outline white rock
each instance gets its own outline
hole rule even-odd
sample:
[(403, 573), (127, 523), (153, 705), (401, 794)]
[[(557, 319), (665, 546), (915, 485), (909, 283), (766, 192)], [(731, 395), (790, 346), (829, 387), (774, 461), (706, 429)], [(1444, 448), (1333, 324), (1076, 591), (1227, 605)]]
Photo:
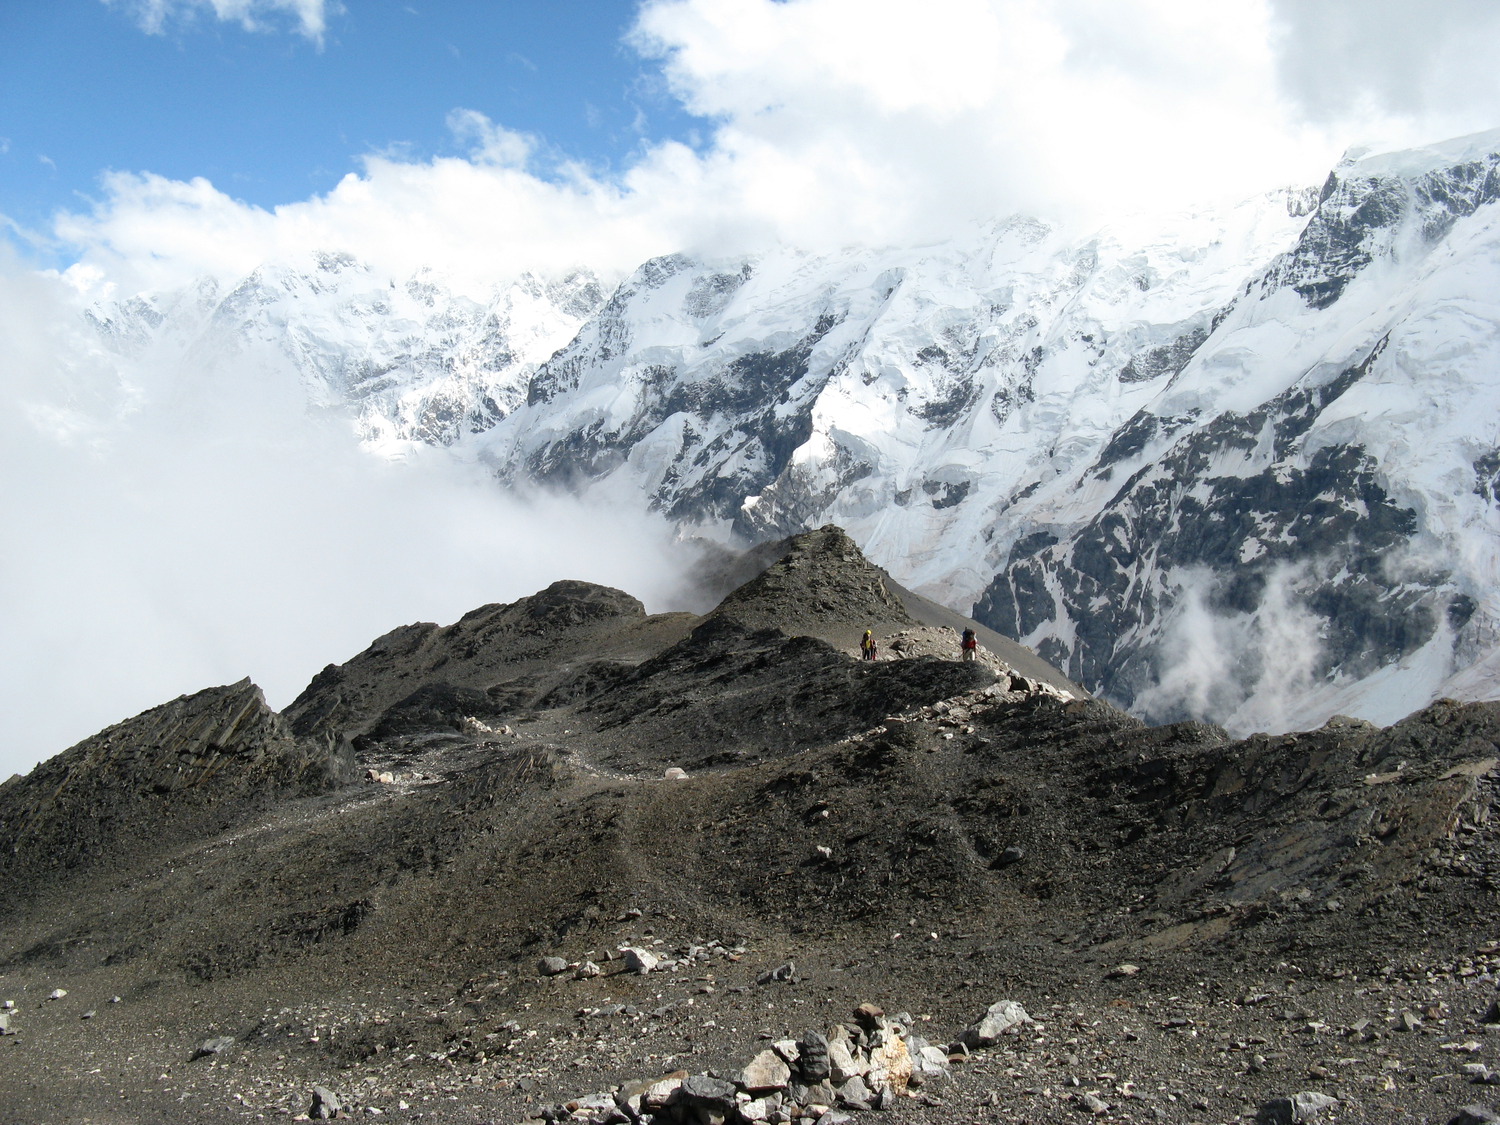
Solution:
[(622, 947), (621, 951), (627, 970), (643, 975), (652, 971), (658, 966), (660, 960), (657, 955), (648, 950), (637, 947)]
[(978, 1025), (965, 1031), (960, 1038), (970, 1046), (988, 1047), (992, 1045), (1004, 1035), (1017, 1034), (1024, 1027), (1034, 1023), (1019, 1002), (1004, 1000), (992, 1005)]
[(791, 1039), (783, 1039), (772, 1042), (772, 1049), (790, 1065), (796, 1065), (800, 1057), (800, 1048), (797, 1040)]
[(863, 1077), (870, 1069), (870, 1062), (855, 1051), (851, 1050), (848, 1040), (842, 1037), (834, 1037), (829, 1040), (828, 1053), (830, 1080), (837, 1085), (841, 1085), (854, 1077)]
[(895, 1035), (890, 1035), (885, 1042), (871, 1051), (869, 1069), (865, 1078), (866, 1085), (875, 1093), (888, 1088), (892, 1094), (899, 1097), (905, 1093), (912, 1071), (912, 1061), (904, 1041)]
[(662, 1080), (648, 1087), (642, 1095), (642, 1109), (654, 1111), (663, 1108), (668, 1100), (682, 1084), (683, 1078), (677, 1077)]
[(929, 1076), (949, 1073), (950, 1066), (947, 1054), (940, 1048), (929, 1045), (922, 1048), (919, 1055), (922, 1071)]
[(772, 1108), (777, 1104), (770, 1099), (762, 1098), (741, 1102), (738, 1107), (738, 1113), (741, 1119), (748, 1122), (769, 1122)]
[(784, 1089), (791, 1079), (791, 1068), (773, 1049), (767, 1049), (760, 1052), (743, 1070), (738, 1080), (740, 1085), (746, 1090), (752, 1093)]

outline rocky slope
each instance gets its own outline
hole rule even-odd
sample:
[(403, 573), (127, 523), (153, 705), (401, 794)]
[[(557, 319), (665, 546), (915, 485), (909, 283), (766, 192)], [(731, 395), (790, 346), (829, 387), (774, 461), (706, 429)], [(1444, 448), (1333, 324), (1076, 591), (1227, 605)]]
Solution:
[(205, 690), (160, 706), (108, 729), (0, 786), (0, 823), (4, 830), (6, 863), (0, 870), (0, 895), (11, 903), (57, 894), (75, 869), (95, 870), (155, 861), (174, 847), (226, 829), (277, 800), (325, 791), (348, 779), (353, 761), (328, 740), (296, 738), (283, 718), (270, 710), (259, 688), (249, 681)]
[[(447, 626), (409, 625), (320, 675), (284, 717), (266, 713), (249, 684), (199, 693), (109, 730), (0, 789), (7, 906), (0, 920), (0, 1103), (15, 1120), (120, 1122), (282, 1119), (332, 1104), (400, 1121), (629, 1120), (813, 1120), (883, 1104), (893, 1121), (1230, 1120), (1449, 1121), (1462, 1105), (1500, 1101), (1486, 1080), (1500, 1065), (1500, 844), (1496, 831), (1500, 705), (1440, 702), (1387, 729), (1344, 719), (1310, 732), (1237, 741), (1203, 723), (1154, 727), (1005, 664), (958, 662), (954, 635), (918, 621), (837, 528), (784, 543), (775, 562), (704, 617), (649, 616), (625, 593), (571, 581)], [(994, 1041), (977, 1030), (986, 1011), (1006, 1000), (1028, 1015)], [(859, 661), (850, 642), (863, 623), (900, 659)]]

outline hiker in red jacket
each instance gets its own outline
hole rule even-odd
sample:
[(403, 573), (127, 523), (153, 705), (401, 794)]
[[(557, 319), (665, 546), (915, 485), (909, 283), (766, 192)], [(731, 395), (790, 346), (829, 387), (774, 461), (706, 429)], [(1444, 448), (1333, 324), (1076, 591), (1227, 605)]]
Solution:
[(972, 662), (977, 660), (977, 636), (973, 628), (965, 628), (962, 633), (961, 642), (962, 659), (966, 662)]

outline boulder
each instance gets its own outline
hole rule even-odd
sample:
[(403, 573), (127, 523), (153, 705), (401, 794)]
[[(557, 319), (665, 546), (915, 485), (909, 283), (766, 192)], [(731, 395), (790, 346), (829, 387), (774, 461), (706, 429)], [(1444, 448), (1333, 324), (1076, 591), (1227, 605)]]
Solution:
[(829, 1043), (825, 1036), (818, 1032), (813, 1031), (807, 1033), (798, 1043), (799, 1058), (798, 1069), (805, 1083), (813, 1084), (828, 1078), (830, 1073), (829, 1056)]
[(653, 1112), (663, 1109), (675, 1095), (687, 1076), (686, 1072), (678, 1071), (648, 1085), (641, 1095), (641, 1106), (644, 1111)]
[(574, 1121), (588, 1122), (594, 1125), (608, 1125), (628, 1119), (610, 1094), (594, 1094), (568, 1103), (567, 1108)]
[(1447, 1125), (1500, 1125), (1500, 1115), (1482, 1106), (1472, 1105), (1461, 1108), (1455, 1116), (1448, 1121)]
[(739, 1078), (739, 1085), (748, 1092), (753, 1093), (784, 1089), (791, 1080), (791, 1067), (773, 1049), (766, 1049), (759, 1053), (743, 1070)]
[(234, 1046), (235, 1040), (228, 1036), (220, 1036), (207, 1039), (199, 1044), (190, 1058), (194, 1060), (222, 1053)]
[(840, 1102), (848, 1108), (859, 1110), (867, 1110), (872, 1108), (874, 1095), (864, 1080), (860, 1076), (855, 1076), (839, 1086), (837, 1091)]
[(757, 985), (765, 985), (771, 983), (788, 981), (793, 979), (796, 971), (795, 964), (789, 961), (773, 969), (760, 974), (756, 980)]
[(555, 976), (567, 971), (568, 963), (564, 958), (556, 956), (545, 956), (540, 959), (537, 966), (539, 974), (545, 976)]
[(695, 1110), (717, 1116), (726, 1116), (737, 1107), (736, 1089), (733, 1083), (704, 1074), (698, 1074), (683, 1079), (673, 1100)]
[(1264, 1125), (1295, 1125), (1316, 1120), (1321, 1111), (1338, 1105), (1338, 1099), (1318, 1092), (1301, 1092), (1290, 1096), (1274, 1098), (1260, 1108), (1257, 1120)]
[(1034, 1022), (1018, 1002), (1003, 1000), (992, 1005), (977, 1026), (965, 1030), (960, 1036), (960, 1041), (971, 1047), (991, 1047), (1004, 1035), (1019, 1034), (1020, 1030)]
[(888, 1090), (897, 1097), (903, 1095), (906, 1091), (912, 1071), (912, 1061), (905, 1042), (898, 1036), (889, 1033), (882, 1043), (870, 1051), (870, 1068), (864, 1080), (866, 1085), (874, 1092)]
[(780, 1057), (793, 1067), (798, 1065), (800, 1057), (800, 1046), (796, 1040), (787, 1039), (773, 1041), (772, 1048)]
[(769, 1122), (773, 1110), (779, 1108), (779, 1102), (771, 1098), (741, 1100), (738, 1106), (739, 1119), (745, 1122), (752, 1123)]
[(923, 1085), (927, 1082), (949, 1078), (951, 1074), (947, 1053), (943, 1050), (933, 1046), (924, 1038), (912, 1035), (906, 1039), (907, 1048), (912, 1060), (912, 1072), (908, 1083), (914, 1087)]
[(626, 970), (643, 975), (652, 971), (659, 965), (660, 961), (656, 955), (650, 951), (639, 947), (626, 947), (621, 950)]
[(856, 1049), (852, 1049), (847, 1037), (835, 1037), (828, 1041), (828, 1052), (829, 1078), (836, 1084), (842, 1084), (856, 1077), (862, 1077), (869, 1071), (869, 1061)]
[(819, 1106), (831, 1106), (837, 1102), (837, 1090), (825, 1079), (816, 1083), (808, 1084), (794, 1083), (787, 1088), (787, 1099), (791, 1102), (804, 1107)]
[(313, 1088), (311, 1104), (307, 1112), (310, 1119), (315, 1120), (330, 1120), (335, 1118), (343, 1108), (343, 1104), (336, 1094), (324, 1086), (318, 1085)]

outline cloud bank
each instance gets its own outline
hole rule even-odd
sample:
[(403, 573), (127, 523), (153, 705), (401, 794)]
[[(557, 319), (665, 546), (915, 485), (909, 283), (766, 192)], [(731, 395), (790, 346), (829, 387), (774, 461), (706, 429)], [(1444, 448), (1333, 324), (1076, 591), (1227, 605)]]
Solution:
[(102, 352), (77, 319), (62, 285), (10, 267), (0, 275), (0, 479), (0, 524), (5, 530), (0, 553), (0, 780), (127, 716), (181, 694), (249, 675), (266, 690), (273, 707), (284, 707), (324, 663), (344, 661), (388, 629), (419, 619), (448, 623), (475, 606), (522, 597), (566, 576), (622, 587), (657, 609), (667, 607), (687, 559), (663, 526), (597, 503), (556, 496), (519, 497), (500, 493), (485, 475), (436, 451), (400, 465), (373, 458), (357, 448), (346, 419), (310, 416), (296, 372), (270, 351), (198, 352), (189, 360), (132, 364)]
[[(312, 246), (347, 251), (397, 274), (423, 264), (479, 280), (584, 264), (617, 275), (657, 252), (739, 252), (778, 242), (818, 250), (853, 244), (911, 244), (943, 236), (962, 224), (1023, 212), (1089, 224), (1132, 209), (1190, 206), (1202, 200), (1318, 181), (1353, 143), (1416, 144), (1500, 125), (1500, 16), (1486, 0), (1455, 0), (1430, 11), (1399, 0), (1056, 0), (933, 0), (920, 10), (893, 0), (646, 0), (628, 44), (659, 68), (670, 94), (706, 122), (700, 144), (663, 143), (643, 148), (632, 164), (608, 173), (549, 155), (547, 147), (461, 106), (448, 121), (466, 155), (417, 161), (376, 154), (327, 194), (266, 210), (245, 205), (205, 180), (168, 181), (145, 170), (106, 176), (101, 201), (89, 212), (59, 216), (56, 233), (83, 264), (79, 279), (110, 279), (125, 288), (179, 283), (203, 272), (237, 276), (268, 257)], [(241, 21), (293, 11), (304, 35), (322, 34), (330, 8), (320, 0), (145, 0), (138, 7), (153, 25), (190, 8)]]

